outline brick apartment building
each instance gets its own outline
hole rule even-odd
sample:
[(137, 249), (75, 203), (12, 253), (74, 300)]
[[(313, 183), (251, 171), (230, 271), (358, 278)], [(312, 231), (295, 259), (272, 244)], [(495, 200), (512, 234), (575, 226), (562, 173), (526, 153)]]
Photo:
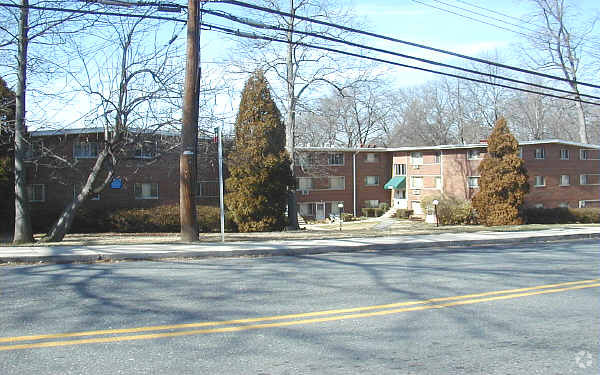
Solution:
[[(386, 203), (395, 208), (413, 209), (416, 214), (421, 214), (420, 200), (427, 195), (442, 193), (469, 200), (477, 190), (479, 177), (477, 168), (486, 151), (487, 144), (482, 144), (387, 148), (325, 148), (303, 147), (297, 149), (296, 168), (298, 187), (297, 196), (299, 212), (305, 217), (324, 218), (331, 213), (339, 213), (338, 203), (343, 203), (344, 212), (360, 216), (362, 207), (378, 207), (380, 203)], [(557, 140), (520, 142), (520, 152), (528, 172), (531, 189), (525, 201), (526, 206), (549, 207), (600, 207), (600, 146)], [(70, 200), (91, 167), (101, 146), (103, 135), (98, 129), (73, 129), (59, 132), (45, 131), (31, 133), (27, 173), (29, 197), (34, 215), (54, 215)], [(106, 189), (86, 202), (86, 207), (93, 209), (144, 208), (158, 205), (179, 204), (179, 150), (168, 143), (176, 137), (172, 134), (154, 134), (134, 144), (116, 168), (114, 179)], [(198, 204), (218, 204), (218, 170), (216, 145), (206, 140), (199, 143), (197, 200)], [(45, 150), (50, 150), (64, 160), (56, 165)]]

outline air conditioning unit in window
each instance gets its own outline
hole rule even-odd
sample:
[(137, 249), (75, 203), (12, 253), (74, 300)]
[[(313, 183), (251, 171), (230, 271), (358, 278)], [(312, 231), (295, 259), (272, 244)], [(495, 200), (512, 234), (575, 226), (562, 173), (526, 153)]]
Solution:
[(413, 195), (419, 195), (421, 194), (421, 190), (417, 189), (416, 189), (414, 190), (413, 191)]
[(417, 170), (420, 169), (420, 165), (416, 164), (418, 165), (413, 165), (413, 169)]
[(301, 194), (303, 195), (307, 195), (309, 194), (309, 190), (301, 190)]

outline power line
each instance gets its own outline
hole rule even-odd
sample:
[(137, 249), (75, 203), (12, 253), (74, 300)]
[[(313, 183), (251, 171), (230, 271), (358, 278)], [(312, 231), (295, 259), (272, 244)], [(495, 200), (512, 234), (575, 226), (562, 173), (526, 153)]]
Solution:
[[(293, 18), (317, 24), (371, 37), (424, 49), (461, 58), (464, 59), (524, 73), (569, 83), (575, 83), (579, 85), (595, 88), (600, 88), (600, 85), (597, 85), (579, 81), (571, 80), (561, 77), (526, 69), (508, 65), (480, 58), (473, 57), (458, 53), (417, 43), (362, 30), (329, 22), (314, 19), (299, 15), (294, 15)], [(238, 6), (245, 8), (257, 10), (286, 17), (292, 17), (290, 13), (280, 11), (236, 0), (222, 0), (221, 2)]]
[(62, 12), (78, 14), (97, 15), (114, 16), (136, 18), (170, 21), (181, 22), (188, 22), (185, 20), (174, 17), (157, 16), (128, 13), (112, 12), (92, 10), (74, 9), (65, 8), (47, 7), (35, 6), (33, 5), (25, 6), (17, 4), (0, 3), (0, 6), (11, 8), (25, 8), (37, 10), (41, 10)]
[[(352, 52), (344, 51), (328, 47), (301, 42), (294, 42), (294, 44), (302, 46), (341, 54), (369, 60), (392, 65), (436, 74), (455, 78), (509, 89), (544, 96), (573, 101), (600, 106), (600, 103), (586, 101), (574, 98), (565, 97), (536, 91), (483, 80), (435, 70), (405, 64), (379, 58), (362, 55)], [(202, 23), (206, 30), (210, 31), (214, 30), (228, 34), (251, 39), (257, 39), (274, 42), (289, 43), (288, 40), (262, 35), (235, 30), (227, 27), (205, 23)]]
[[(568, 90), (560, 89), (540, 84), (532, 83), (525, 81), (495, 74), (483, 72), (476, 70), (453, 65), (417, 57), (379, 48), (367, 46), (366, 45), (352, 42), (338, 38), (332, 37), (317, 33), (298, 30), (294, 30), (294, 33), (318, 38), (330, 41), (377, 52), (388, 54), (429, 64), (461, 71), (474, 74), (483, 75), (488, 77), (531, 86), (572, 95), (577, 95), (594, 99), (600, 99), (600, 96), (584, 94), (580, 94)], [(286, 32), (288, 30), (282, 27), (262, 23), (245, 18), (241, 18), (231, 14), (219, 11), (201, 10), (204, 13), (227, 19), (253, 27)]]

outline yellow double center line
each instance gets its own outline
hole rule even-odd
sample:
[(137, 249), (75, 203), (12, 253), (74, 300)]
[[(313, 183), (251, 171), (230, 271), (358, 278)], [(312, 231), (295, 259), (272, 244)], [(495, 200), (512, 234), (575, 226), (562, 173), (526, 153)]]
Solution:
[[(265, 317), (220, 321), (131, 328), (65, 333), (37, 335), (0, 338), (0, 344), (7, 343), (11, 345), (0, 345), (0, 351), (87, 344), (94, 343), (108, 343), (124, 341), (141, 340), (204, 334), (231, 332), (298, 325), (387, 315), (405, 312), (445, 308), (454, 306), (554, 293), (600, 286), (600, 279), (585, 280), (536, 286), (531, 287), (431, 299), (361, 307)], [(68, 340), (63, 339), (82, 337), (86, 336), (91, 338)], [(132, 333), (142, 333), (134, 335), (127, 335)], [(30, 342), (21, 344), (15, 342)]]

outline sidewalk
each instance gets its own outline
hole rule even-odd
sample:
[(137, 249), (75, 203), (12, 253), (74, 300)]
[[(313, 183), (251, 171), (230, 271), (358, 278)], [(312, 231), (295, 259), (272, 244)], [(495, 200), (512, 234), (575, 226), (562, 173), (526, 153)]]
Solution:
[(145, 260), (171, 258), (197, 258), (255, 256), (298, 255), (334, 252), (350, 252), (370, 250), (398, 250), (432, 248), (456, 246), (511, 244), (576, 239), (600, 238), (600, 226), (553, 229), (538, 231), (502, 232), (484, 231), (469, 233), (444, 233), (420, 235), (404, 235), (385, 237), (329, 239), (325, 240), (293, 240), (198, 243), (142, 244), (129, 245), (45, 246), (0, 247), (0, 263), (34, 263), (41, 262), (54, 263), (89, 262), (111, 260)]

